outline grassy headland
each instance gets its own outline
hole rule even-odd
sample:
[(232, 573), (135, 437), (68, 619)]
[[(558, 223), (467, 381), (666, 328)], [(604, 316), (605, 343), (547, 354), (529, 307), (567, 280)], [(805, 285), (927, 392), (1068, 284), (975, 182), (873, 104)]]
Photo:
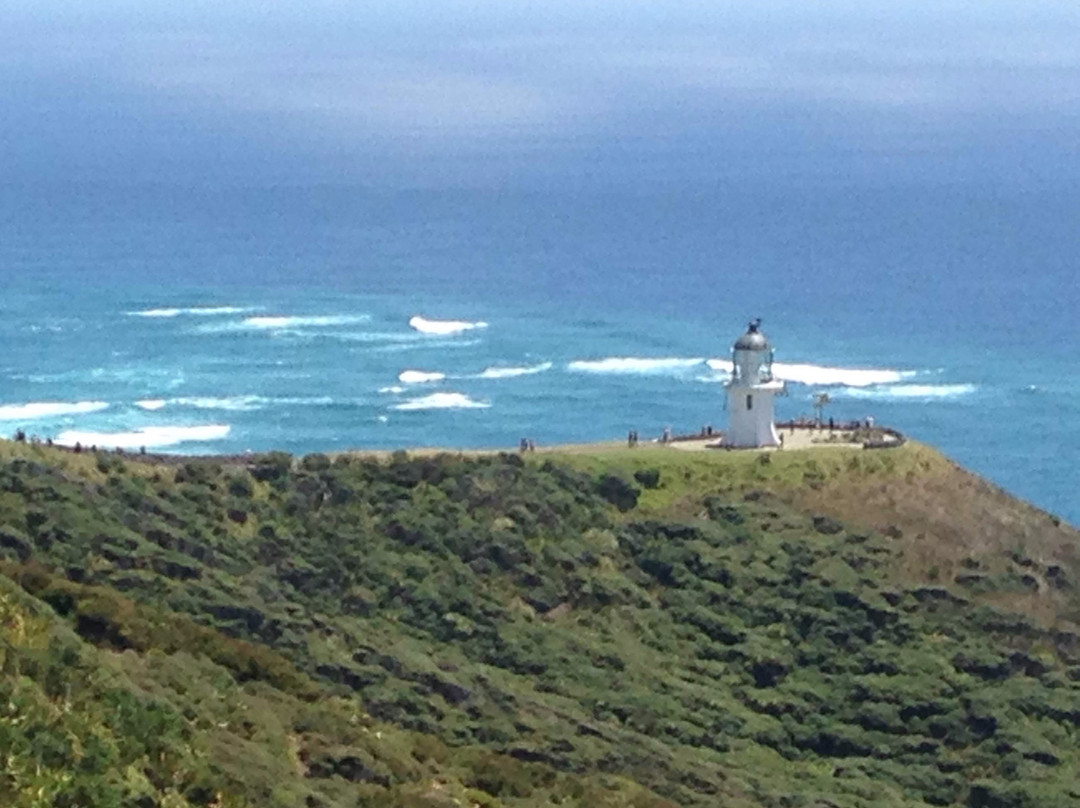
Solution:
[(194, 460), (166, 465), (17, 444), (0, 444), (0, 544), (7, 559), (0, 582), (6, 710), (0, 717), (4, 805), (619, 806), (1049, 806), (1080, 801), (1080, 635), (1077, 631), (1077, 532), (970, 475), (927, 447), (911, 443), (888, 451), (827, 449), (759, 454), (603, 447), (518, 455), (260, 456), (240, 465)]

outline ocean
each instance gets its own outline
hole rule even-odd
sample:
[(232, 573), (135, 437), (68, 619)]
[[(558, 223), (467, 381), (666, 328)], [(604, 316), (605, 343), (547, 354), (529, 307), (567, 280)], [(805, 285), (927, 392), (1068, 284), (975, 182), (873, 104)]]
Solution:
[(332, 186), (215, 189), (174, 185), (5, 186), (0, 192), (0, 433), (18, 430), (66, 443), (192, 454), (416, 447), (515, 447), (523, 436), (543, 445), (624, 438), (631, 428), (648, 437), (724, 426), (723, 361), (750, 318), (761, 317), (789, 393), (777, 403), (781, 419), (811, 414), (814, 393), (830, 393), (826, 414), (842, 420), (869, 416), (930, 444), (1011, 492), (1080, 524), (1080, 337), (1075, 245), (1080, 226), (1075, 192), (974, 185), (774, 185), (740, 182), (683, 188), (408, 191)]

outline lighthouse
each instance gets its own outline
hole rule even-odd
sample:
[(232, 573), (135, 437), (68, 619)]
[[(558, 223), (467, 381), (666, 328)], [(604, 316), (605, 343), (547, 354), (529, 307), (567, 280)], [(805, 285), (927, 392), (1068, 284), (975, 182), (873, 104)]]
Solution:
[(772, 372), (773, 351), (769, 341), (760, 330), (761, 318), (750, 321), (747, 332), (737, 339), (732, 349), (732, 375), (726, 386), (729, 423), (722, 445), (740, 448), (773, 447), (781, 443), (774, 423), (774, 397), (784, 392), (784, 382), (774, 379)]

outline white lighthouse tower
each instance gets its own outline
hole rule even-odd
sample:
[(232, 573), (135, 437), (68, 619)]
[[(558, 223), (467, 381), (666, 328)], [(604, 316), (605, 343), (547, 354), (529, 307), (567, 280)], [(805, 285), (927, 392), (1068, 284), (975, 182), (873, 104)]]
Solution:
[(780, 441), (774, 422), (774, 397), (784, 392), (784, 382), (774, 379), (772, 372), (773, 351), (768, 340), (760, 330), (760, 318), (750, 322), (747, 332), (734, 343), (732, 355), (732, 375), (726, 386), (729, 423), (722, 445), (744, 448), (779, 446)]

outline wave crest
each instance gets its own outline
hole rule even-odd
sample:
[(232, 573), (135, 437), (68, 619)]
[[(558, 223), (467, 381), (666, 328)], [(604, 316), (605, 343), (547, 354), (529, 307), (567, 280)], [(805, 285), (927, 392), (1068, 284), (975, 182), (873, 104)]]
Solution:
[(167, 406), (209, 410), (216, 410), (240, 412), (254, 411), (275, 405), (297, 405), (316, 406), (333, 404), (335, 400), (330, 397), (318, 397), (272, 398), (255, 395), (245, 395), (229, 397), (183, 397), (165, 400), (161, 399), (142, 400), (136, 402), (136, 406), (148, 411), (155, 411), (163, 409)]
[[(778, 362), (773, 364), (773, 372), (775, 377), (785, 381), (812, 386), (830, 386), (863, 387), (894, 384), (908, 378), (915, 376), (917, 372), (888, 369), (852, 368), (825, 366), (802, 363), (782, 363)], [(714, 371), (730, 375), (732, 369), (732, 361), (725, 359), (710, 359), (705, 363)]]
[(258, 333), (292, 331), (307, 328), (320, 329), (354, 325), (370, 321), (370, 316), (365, 314), (343, 314), (339, 315), (265, 315), (251, 316), (238, 321), (201, 325), (196, 329), (196, 333), (209, 334)]
[(866, 388), (849, 388), (839, 392), (838, 395), (851, 398), (882, 400), (894, 399), (907, 400), (932, 400), (946, 398), (956, 398), (966, 396), (976, 392), (978, 386), (971, 384), (921, 385), (909, 384), (900, 384)]
[(217, 316), (243, 313), (252, 310), (244, 307), (226, 306), (209, 306), (205, 307), (169, 308), (148, 309), (140, 311), (126, 312), (130, 316), (135, 316), (147, 318), (172, 318), (183, 315), (202, 316)]
[(330, 327), (355, 324), (367, 321), (371, 318), (367, 315), (320, 315), (316, 316), (258, 316), (246, 318), (239, 326), (255, 330), (277, 330), (291, 328), (316, 327)]
[(97, 401), (68, 402), (33, 402), (21, 404), (4, 405), (0, 406), (0, 420), (6, 421), (19, 420), (34, 420), (99, 412), (108, 408), (109, 403)]
[(673, 357), (653, 358), (631, 357), (608, 357), (603, 359), (589, 360), (576, 360), (569, 363), (568, 370), (576, 372), (619, 374), (661, 374), (682, 371), (701, 365), (705, 360), (701, 358), (683, 358)]
[(435, 320), (425, 318), (419, 315), (414, 315), (408, 322), (410, 327), (421, 333), (435, 335), (448, 335), (481, 328), (486, 328), (488, 323), (481, 321), (472, 322), (459, 320)]
[(901, 371), (889, 369), (863, 369), (820, 366), (808, 364), (797, 364), (775, 363), (773, 369), (776, 376), (784, 380), (809, 385), (841, 385), (849, 387), (866, 387), (874, 385), (893, 384), (916, 374), (911, 371)]
[(404, 384), (420, 384), (440, 381), (446, 378), (444, 373), (435, 371), (431, 372), (426, 371), (409, 369), (401, 372), (398, 376), (398, 380)]
[(195, 426), (166, 426), (148, 427), (132, 431), (112, 433), (70, 430), (63, 432), (55, 439), (59, 445), (72, 446), (78, 443), (84, 446), (97, 446), (105, 448), (135, 449), (144, 447), (151, 448), (160, 448), (193, 442), (207, 442), (220, 440), (228, 436), (231, 429), (229, 425), (214, 424)]
[(490, 403), (472, 399), (464, 394), (455, 392), (440, 392), (409, 400), (393, 406), (392, 409), (404, 411), (439, 409), (482, 409), (491, 407)]
[(498, 379), (537, 374), (551, 369), (553, 363), (549, 362), (545, 362), (533, 366), (511, 367), (504, 367), (492, 366), (487, 368), (478, 375), (477, 378), (486, 379)]

